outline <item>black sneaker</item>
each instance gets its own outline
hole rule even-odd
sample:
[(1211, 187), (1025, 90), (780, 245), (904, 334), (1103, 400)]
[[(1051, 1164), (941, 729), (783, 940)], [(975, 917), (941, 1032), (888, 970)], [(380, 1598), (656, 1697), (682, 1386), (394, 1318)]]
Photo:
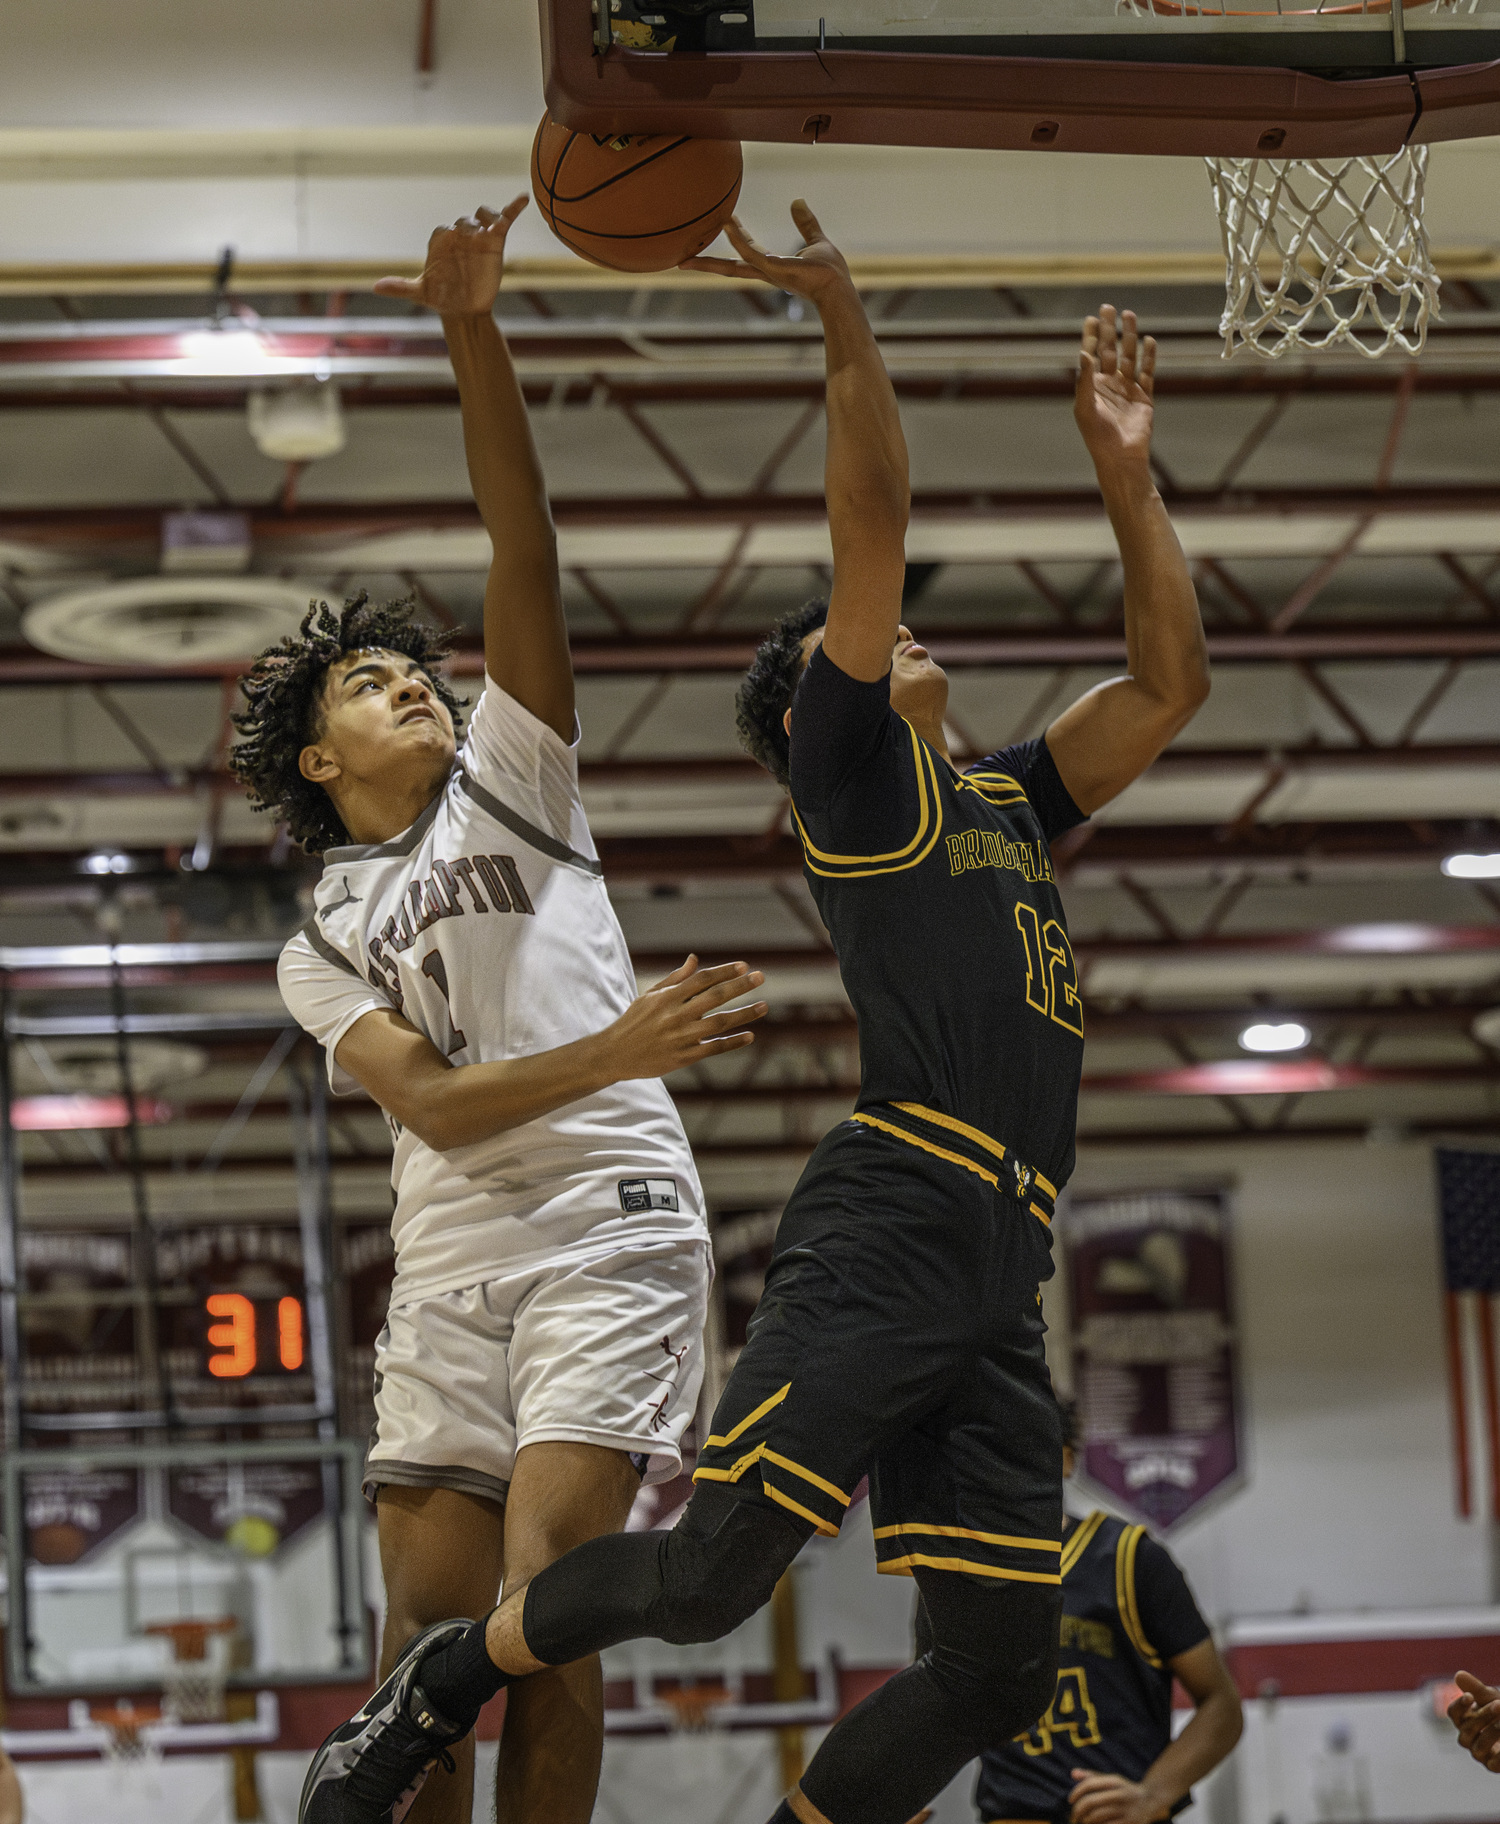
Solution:
[(415, 1636), (403, 1651), (392, 1673), (351, 1720), (333, 1731), (315, 1755), (303, 1786), (297, 1824), (401, 1824), (432, 1767), (441, 1760), (451, 1772), (453, 1762), (446, 1749), (469, 1734), (474, 1720), (459, 1724), (435, 1711), (416, 1680), (423, 1660), (432, 1649), (446, 1644), (472, 1624), (465, 1618), (435, 1624)]

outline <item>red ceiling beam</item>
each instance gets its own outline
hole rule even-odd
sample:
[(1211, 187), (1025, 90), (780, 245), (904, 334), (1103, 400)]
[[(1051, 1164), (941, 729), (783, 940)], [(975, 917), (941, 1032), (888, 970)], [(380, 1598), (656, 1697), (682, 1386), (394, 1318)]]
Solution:
[[(1286, 634), (1213, 631), (1206, 636), (1210, 659), (1216, 664), (1500, 658), (1500, 623), (1434, 621), (1410, 623), (1340, 623), (1300, 627)], [(936, 660), (949, 669), (1121, 666), (1127, 661), (1124, 637), (1087, 632), (988, 631), (923, 629), (923, 642)], [(644, 636), (630, 640), (575, 637), (572, 643), (574, 668), (582, 676), (741, 673), (751, 664), (758, 637), (703, 635), (678, 637)], [(246, 670), (244, 661), (130, 666), (77, 663), (13, 646), (0, 653), (0, 687), (100, 682), (157, 684), (235, 678)], [(483, 672), (482, 654), (476, 644), (458, 643), (448, 669), (457, 678), (476, 678)]]
[[(1280, 517), (1378, 512), (1382, 516), (1417, 514), (1437, 517), (1432, 548), (1442, 549), (1442, 515), (1500, 511), (1500, 485), (1408, 484), (1383, 490), (1337, 485), (1296, 488), (1175, 488), (1170, 499), (1174, 514), (1239, 512)], [(559, 526), (695, 524), (752, 518), (765, 523), (824, 519), (826, 511), (821, 495), (725, 493), (691, 497), (680, 494), (555, 498), (551, 506)], [(480, 526), (471, 500), (304, 501), (291, 513), (261, 501), (245, 503), (256, 541), (344, 537), (398, 530)], [(13, 507), (0, 510), (0, 534), (35, 541), (125, 541), (160, 538), (160, 515), (176, 502), (155, 505)], [(912, 515), (960, 519), (1045, 515), (1096, 519), (1101, 511), (1094, 489), (969, 489), (920, 491), (912, 497)]]
[[(238, 781), (227, 771), (206, 770), (167, 775), (142, 769), (134, 771), (7, 772), (0, 775), (0, 798), (32, 797), (65, 798), (133, 797), (140, 798), (191, 796), (205, 786), (238, 790)], [(1407, 746), (1343, 747), (1308, 745), (1274, 750), (1274, 759), (1283, 771), (1356, 772), (1402, 768), (1500, 767), (1500, 742), (1418, 743)], [(748, 756), (673, 757), (580, 762), (579, 777), (584, 786), (646, 789), (659, 785), (738, 783), (766, 777), (763, 768)], [(1198, 748), (1184, 745), (1161, 755), (1150, 770), (1150, 776), (1175, 778), (1233, 774), (1267, 765), (1273, 754), (1265, 747)]]
[[(1426, 819), (1419, 821), (1305, 821), (1229, 829), (1213, 824), (1100, 824), (1068, 867), (1090, 877), (1160, 868), (1282, 875), (1305, 869), (1435, 869), (1443, 857), (1458, 850), (1500, 850), (1500, 820)], [(792, 837), (706, 835), (677, 837), (600, 837), (597, 845), (609, 881), (669, 884), (690, 879), (779, 879), (802, 874), (801, 852)], [(83, 870), (84, 848), (48, 850), (0, 849), (0, 892), (20, 893), (99, 888), (104, 882)], [(318, 862), (292, 850), (282, 866), (273, 866), (267, 857), (272, 831), (263, 845), (226, 845), (215, 855), (214, 872), (233, 877), (295, 878), (318, 872)], [(133, 845), (131, 874), (108, 877), (115, 885), (132, 882), (157, 885), (185, 878), (178, 867), (167, 867), (161, 848)]]

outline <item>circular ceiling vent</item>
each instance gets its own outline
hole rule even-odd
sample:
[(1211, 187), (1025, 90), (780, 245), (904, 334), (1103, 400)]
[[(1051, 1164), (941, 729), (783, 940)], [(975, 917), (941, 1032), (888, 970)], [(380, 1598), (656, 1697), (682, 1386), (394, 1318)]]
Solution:
[[(24, 1093), (49, 1093), (118, 1094), (122, 1090), (115, 1038), (80, 1038), (52, 1041), (44, 1047), (35, 1040), (16, 1047), (16, 1088)], [(170, 1084), (198, 1077), (207, 1067), (207, 1055), (198, 1047), (164, 1039), (130, 1039), (129, 1060), (133, 1087), (139, 1095), (157, 1092)]]
[(308, 585), (260, 577), (150, 576), (45, 597), (27, 610), (22, 624), (27, 639), (38, 648), (63, 658), (100, 663), (188, 663), (251, 658), (286, 634), (296, 632), (313, 592)]

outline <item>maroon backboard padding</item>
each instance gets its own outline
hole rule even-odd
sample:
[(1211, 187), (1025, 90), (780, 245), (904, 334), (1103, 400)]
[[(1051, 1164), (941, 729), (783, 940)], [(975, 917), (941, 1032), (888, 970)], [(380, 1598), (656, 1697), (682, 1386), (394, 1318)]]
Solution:
[[(596, 56), (588, 0), (540, 0), (545, 93), (552, 117), (576, 130), (598, 134), (657, 131), (746, 140), (1185, 155), (1315, 157), (1394, 151), (1406, 142), (1416, 110), (1413, 80), (1403, 73), (1369, 80), (1333, 81), (1289, 69), (982, 57), (842, 50), (666, 54), (613, 49)], [(1412, 137), (1417, 144), (1500, 133), (1500, 61), (1420, 72), (1421, 114)]]

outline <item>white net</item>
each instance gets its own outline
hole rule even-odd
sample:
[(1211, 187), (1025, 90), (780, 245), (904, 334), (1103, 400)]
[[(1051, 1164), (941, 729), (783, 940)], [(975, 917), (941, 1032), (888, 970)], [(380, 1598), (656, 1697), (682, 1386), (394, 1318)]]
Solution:
[(164, 1714), (176, 1723), (203, 1723), (223, 1720), (225, 1713), (225, 1670), (211, 1659), (200, 1660), (178, 1660), (164, 1669), (162, 1680), (162, 1705)]
[(160, 1720), (160, 1712), (153, 1709), (138, 1709), (126, 1699), (108, 1708), (92, 1713), (92, 1719), (107, 1731), (102, 1755), (108, 1761), (120, 1764), (136, 1764), (159, 1761), (161, 1757), (160, 1747), (146, 1734), (147, 1726)]
[(1298, 347), (1320, 349), (1343, 343), (1373, 358), (1396, 346), (1414, 355), (1424, 347), (1429, 319), (1438, 314), (1438, 283), (1422, 219), (1427, 147), (1415, 145), (1394, 153), (1323, 160), (1208, 159), (1227, 263), (1227, 297), (1220, 328), (1227, 358), (1244, 345), (1271, 359)]

